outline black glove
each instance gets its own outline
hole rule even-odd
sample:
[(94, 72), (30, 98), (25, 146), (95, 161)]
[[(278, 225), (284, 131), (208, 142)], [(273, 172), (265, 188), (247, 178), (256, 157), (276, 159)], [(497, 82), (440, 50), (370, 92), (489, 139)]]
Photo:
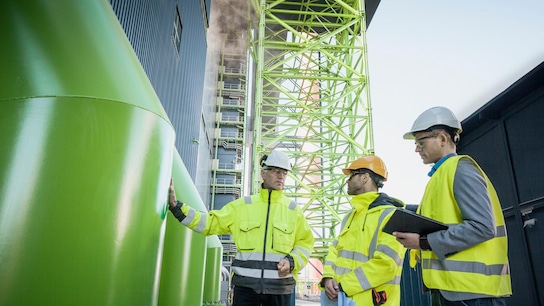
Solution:
[(183, 213), (181, 209), (184, 204), (182, 202), (178, 201), (176, 201), (176, 206), (173, 207), (169, 205), (169, 209), (176, 218), (181, 222), (185, 219), (186, 215)]

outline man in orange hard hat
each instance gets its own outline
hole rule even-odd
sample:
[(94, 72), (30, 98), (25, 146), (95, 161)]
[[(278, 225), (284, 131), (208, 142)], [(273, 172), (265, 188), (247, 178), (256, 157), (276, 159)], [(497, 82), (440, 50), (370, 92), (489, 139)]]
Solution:
[(342, 170), (345, 175), (349, 176), (347, 182), (348, 187), (347, 193), (352, 196), (350, 202), (353, 208), (351, 212), (345, 216), (342, 222), (339, 236), (329, 247), (329, 252), (325, 259), (324, 270), (320, 285), (326, 296), (322, 296), (322, 305), (340, 300), (352, 299), (351, 303), (341, 303), (343, 305), (400, 305), (401, 292), (400, 283), (403, 261), (406, 250), (394, 237), (381, 230), (397, 207), (404, 207), (404, 203), (378, 191), (387, 179), (388, 173), (384, 162), (377, 156), (364, 156), (352, 162), (350, 166)]

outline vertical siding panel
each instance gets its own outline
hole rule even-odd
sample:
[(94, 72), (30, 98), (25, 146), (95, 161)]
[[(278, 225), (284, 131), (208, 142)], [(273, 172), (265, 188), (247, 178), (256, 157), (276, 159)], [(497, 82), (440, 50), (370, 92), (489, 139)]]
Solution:
[[(195, 181), (196, 175), (197, 157), (200, 149), (204, 152), (209, 152), (208, 145), (195, 145), (192, 140), (199, 139), (202, 122), (202, 100), (207, 49), (205, 27), (201, 9), (200, 0), (111, 0), (112, 7), (115, 12), (147, 74), (176, 131), (176, 146), (191, 176)], [(178, 5), (183, 27), (179, 56), (177, 56), (171, 38), (175, 17), (176, 5)]]

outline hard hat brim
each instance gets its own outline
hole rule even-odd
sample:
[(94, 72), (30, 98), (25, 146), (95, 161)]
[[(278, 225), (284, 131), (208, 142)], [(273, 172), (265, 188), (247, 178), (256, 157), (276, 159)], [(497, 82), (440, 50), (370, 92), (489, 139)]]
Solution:
[(410, 131), (411, 132), (408, 132), (403, 135), (403, 139), (410, 140), (416, 139), (415, 138), (414, 132)]

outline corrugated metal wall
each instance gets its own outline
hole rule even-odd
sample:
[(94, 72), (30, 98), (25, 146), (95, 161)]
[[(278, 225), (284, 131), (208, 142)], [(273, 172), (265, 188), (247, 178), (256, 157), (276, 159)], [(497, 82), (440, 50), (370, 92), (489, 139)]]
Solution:
[[(424, 288), (422, 280), (421, 269), (421, 265), (417, 264), (414, 268), (411, 268), (409, 263), (410, 253), (407, 249), (404, 260), (401, 281), (401, 306), (430, 306), (430, 294), (424, 292)], [(414, 212), (415, 212), (418, 206), (414, 204), (407, 204), (405, 208)]]
[(430, 294), (424, 292), (424, 288), (422, 280), (421, 269), (420, 263), (413, 268), (410, 267), (409, 262), (409, 251), (406, 252), (404, 261), (401, 282), (401, 306), (430, 306)]
[[(205, 172), (206, 177), (196, 177), (199, 151), (203, 154), (209, 154), (210, 150), (207, 143), (201, 141), (201, 135), (204, 131), (203, 127), (202, 107), (207, 48), (206, 39), (206, 30), (208, 26), (209, 10), (203, 13), (203, 9), (209, 8), (209, 0), (205, 5), (199, 0), (111, 0), (111, 5), (127, 35), (174, 127), (176, 134), (176, 147), (188, 171), (195, 182), (199, 179), (204, 181), (209, 179), (209, 173)], [(182, 27), (180, 38), (179, 50), (177, 50), (172, 38), (177, 17), (178, 9)], [(199, 191), (202, 197), (206, 199), (206, 192)], [(209, 160), (209, 156), (205, 156), (200, 162)], [(209, 169), (205, 164), (199, 167)]]

